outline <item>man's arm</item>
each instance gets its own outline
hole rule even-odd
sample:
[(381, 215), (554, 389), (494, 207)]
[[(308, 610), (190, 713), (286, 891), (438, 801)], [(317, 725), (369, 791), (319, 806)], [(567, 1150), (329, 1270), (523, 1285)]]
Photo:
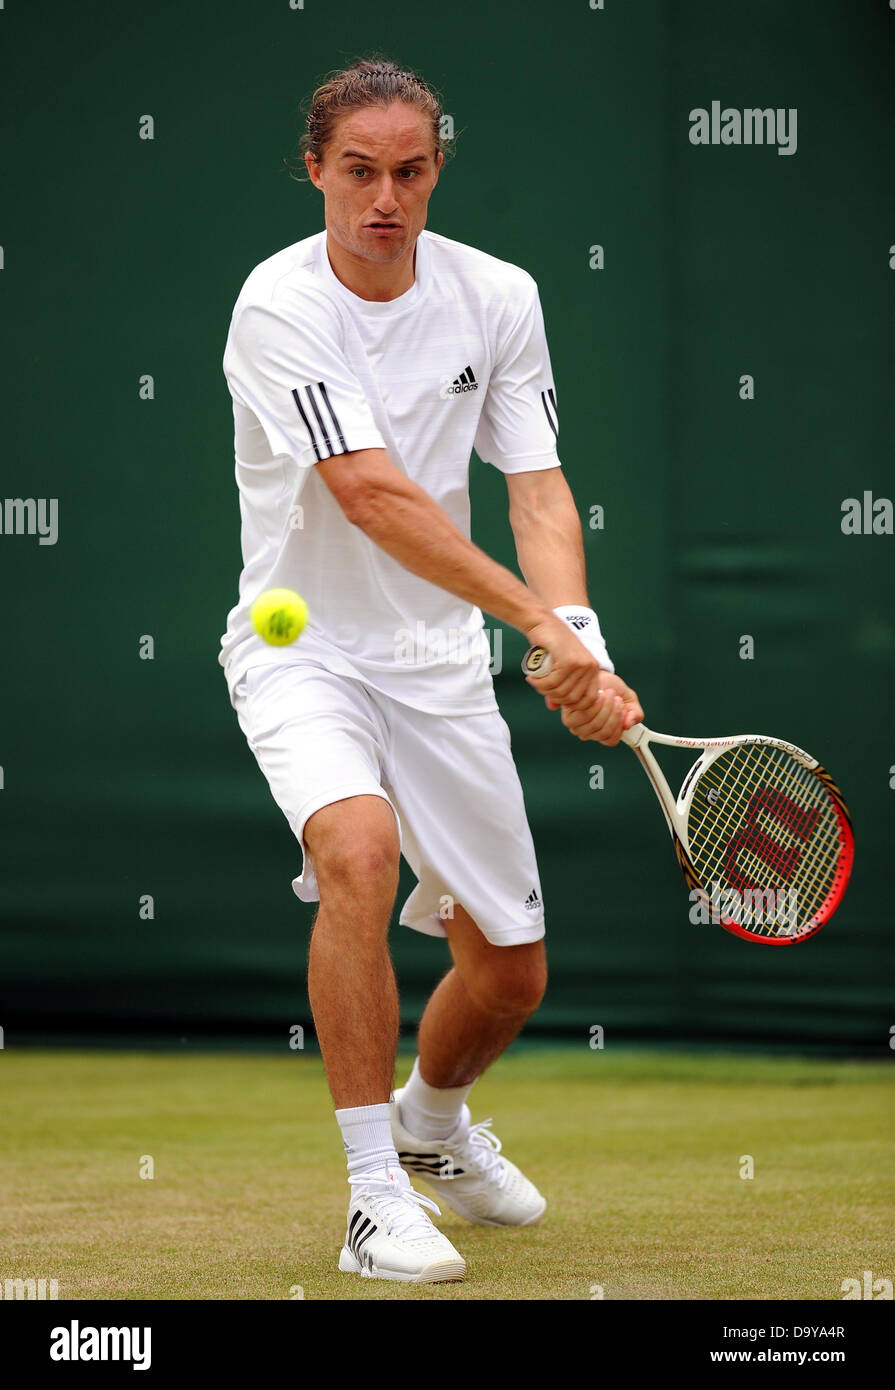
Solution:
[[(548, 647), (555, 665), (547, 680), (558, 676), (552, 694), (576, 708), (592, 688), (596, 663), (571, 630), (551, 612), (547, 601), (464, 537), (426, 491), (393, 466), (385, 449), (367, 449), (334, 456), (314, 465), (349, 520), (409, 571), (477, 606), (522, 631), (531, 643)], [(606, 710), (607, 733), (621, 735), (621, 717)]]
[[(571, 604), (591, 607), (587, 592), (586, 569), (581, 523), (571, 490), (560, 467), (506, 474), (509, 503), (509, 515), (519, 566), (530, 589), (544, 599), (551, 609)], [(559, 685), (551, 688), (551, 676), (529, 681), (544, 694), (549, 708), (563, 707), (563, 723), (580, 738), (615, 743), (623, 730), (644, 718), (635, 692), (613, 673), (600, 670), (597, 662), (586, 693), (575, 701), (561, 695)], [(618, 718), (604, 728), (605, 700), (611, 695)], [(605, 737), (614, 734), (618, 722), (617, 737)]]
[(569, 603), (590, 607), (587, 591), (582, 529), (573, 496), (561, 467), (505, 475), (509, 500), (509, 518), (514, 537), (519, 566), (530, 589), (545, 601), (550, 610)]

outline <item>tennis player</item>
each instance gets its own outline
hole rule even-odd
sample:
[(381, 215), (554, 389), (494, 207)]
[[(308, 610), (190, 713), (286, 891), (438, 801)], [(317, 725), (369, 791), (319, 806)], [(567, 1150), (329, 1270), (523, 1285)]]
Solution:
[[(553, 670), (532, 682), (574, 736), (612, 746), (643, 715), (635, 694), (613, 671), (587, 591), (581, 525), (557, 455), (557, 405), (537, 286), (526, 270), (423, 228), (444, 157), (439, 100), (421, 78), (388, 62), (364, 60), (330, 78), (313, 96), (303, 147), (308, 176), (323, 196), (325, 228), (264, 260), (249, 275), (235, 305), (223, 364), (233, 403), (244, 566), (220, 655), (241, 728), (302, 850), (302, 871), (292, 884), (299, 899), (319, 902), (309, 946), (308, 989), (316, 1030), (347, 1156), (350, 1205), (340, 1270), (394, 1281), (463, 1279), (466, 1261), (430, 1220), (439, 1207), (412, 1187), (408, 1172), (430, 1181), (448, 1206), (471, 1222), (497, 1226), (534, 1224), (546, 1210), (543, 1196), (504, 1155), (488, 1120), (472, 1123), (467, 1098), (473, 1083), (517, 1035), (545, 991), (544, 911), (536, 859), (506, 725), (495, 702), (483, 610), (551, 652)], [(398, 995), (387, 942), (402, 851), (419, 881), (399, 913), (402, 925), (447, 939), (453, 963), (427, 1003), (419, 1028), (418, 1053), (407, 1086), (391, 1095), (399, 1022)], [(506, 476), (511, 523), (523, 582), (470, 542), (469, 462), (472, 449)], [(249, 607), (261, 591), (280, 586), (298, 590), (309, 603), (310, 621), (299, 642), (283, 649), (264, 645), (251, 628)]]

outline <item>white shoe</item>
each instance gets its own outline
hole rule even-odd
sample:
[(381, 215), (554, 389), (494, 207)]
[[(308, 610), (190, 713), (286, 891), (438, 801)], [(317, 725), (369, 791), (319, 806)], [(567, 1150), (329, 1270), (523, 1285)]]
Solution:
[(395, 1147), (404, 1168), (422, 1177), (438, 1191), (439, 1198), (460, 1215), (476, 1224), (525, 1226), (538, 1222), (546, 1208), (546, 1200), (516, 1166), (501, 1156), (501, 1141), (490, 1130), (491, 1118), (471, 1126), (469, 1106), (464, 1105), (459, 1123), (448, 1139), (432, 1141), (418, 1140), (403, 1125), (400, 1112), (402, 1088), (394, 1093), (392, 1104), (392, 1131)]
[(349, 1204), (346, 1239), (339, 1260), (339, 1271), (359, 1274), (363, 1277), (408, 1282), (438, 1282), (465, 1279), (466, 1262), (444, 1235), (440, 1233), (422, 1208), (426, 1207), (440, 1215), (437, 1205), (413, 1189), (409, 1177), (398, 1167), (390, 1165), (378, 1175), (366, 1173), (349, 1177), (352, 1193)]

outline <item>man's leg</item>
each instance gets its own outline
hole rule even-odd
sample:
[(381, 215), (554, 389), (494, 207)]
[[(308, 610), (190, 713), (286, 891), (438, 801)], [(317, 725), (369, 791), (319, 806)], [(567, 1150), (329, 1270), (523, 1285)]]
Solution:
[(469, 1087), (508, 1046), (540, 1004), (546, 985), (546, 955), (543, 940), (514, 946), (496, 946), (489, 943), (465, 909), (456, 905), (454, 918), (445, 922), (454, 965), (430, 997), (419, 1027), (418, 1041), (419, 1069), (425, 1082), (433, 1088)]
[(398, 995), (388, 947), (388, 931), (397, 888), (400, 844), (394, 812), (389, 804), (375, 795), (359, 795), (325, 806), (308, 818), (303, 835), (314, 863), (320, 899), (309, 951), (308, 989), (316, 1031), (345, 1147), (351, 1187), (345, 1241), (339, 1260), (340, 1271), (395, 1280), (433, 1282), (464, 1278), (466, 1263), (421, 1208), (427, 1201), (414, 1191), (399, 1164), (391, 1130), (390, 1099), (399, 1026)]
[(441, 1200), (472, 1222), (493, 1225), (527, 1225), (541, 1219), (547, 1203), (534, 1185), (500, 1153), (501, 1145), (483, 1123), (473, 1127), (466, 1099), (474, 1081), (517, 1035), (542, 998), (546, 980), (544, 941), (501, 947), (488, 942), (466, 910), (456, 907), (454, 919), (446, 923), (454, 964), (429, 1000), (419, 1030), (418, 1055), (406, 1086), (396, 1092), (392, 1129), (403, 1164), (435, 1185)]
[(465, 1277), (465, 1261), (427, 1216), (426, 1203), (400, 1167), (391, 1131), (389, 1103), (398, 1029), (397, 991), (388, 948), (388, 932), (398, 881), (401, 839), (395, 808), (385, 797), (381, 776), (383, 752), (389, 741), (388, 722), (363, 685), (313, 666), (273, 664), (252, 669), (237, 690), (239, 722), (278, 803), (305, 849), (303, 871), (292, 886), (305, 902), (320, 898), (309, 950), (309, 996), (348, 1165), (349, 1193), (345, 1237), (338, 1268), (345, 1273), (404, 1281), (438, 1281)]
[(397, 988), (388, 945), (388, 931), (398, 885), (399, 839), (393, 809), (381, 797), (357, 796), (326, 805), (308, 818), (303, 834), (314, 862), (320, 897), (309, 949), (308, 990), (317, 1035), (335, 1107), (358, 1107), (388, 1103), (391, 1089), (399, 1024)]

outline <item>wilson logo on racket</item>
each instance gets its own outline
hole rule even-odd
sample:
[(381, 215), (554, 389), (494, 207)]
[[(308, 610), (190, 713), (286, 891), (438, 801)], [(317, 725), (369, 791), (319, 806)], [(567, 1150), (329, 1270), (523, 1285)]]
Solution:
[[(801, 858), (804, 845), (811, 839), (822, 816), (818, 807), (805, 807), (781, 791), (766, 786), (758, 789), (749, 802), (739, 829), (726, 845), (724, 863), (726, 878), (739, 892), (760, 887), (741, 870), (738, 860), (740, 853), (751, 861), (760, 861), (786, 882), (791, 882)], [(761, 812), (791, 831), (797, 842), (786, 847), (760, 827), (758, 818)]]
[[(688, 887), (701, 899), (723, 903), (718, 919), (733, 934), (763, 944), (791, 944), (808, 939), (828, 921), (841, 902), (854, 863), (854, 838), (845, 800), (829, 773), (810, 755), (789, 741), (757, 734), (701, 739), (659, 734), (638, 723), (621, 736), (636, 755), (654, 789), (673, 839), (676, 856)], [(675, 799), (650, 747), (651, 743), (702, 750)], [(547, 676), (552, 661), (544, 648), (530, 648), (521, 665), (526, 675)], [(776, 904), (771, 914), (735, 910), (728, 904), (747, 898)]]

